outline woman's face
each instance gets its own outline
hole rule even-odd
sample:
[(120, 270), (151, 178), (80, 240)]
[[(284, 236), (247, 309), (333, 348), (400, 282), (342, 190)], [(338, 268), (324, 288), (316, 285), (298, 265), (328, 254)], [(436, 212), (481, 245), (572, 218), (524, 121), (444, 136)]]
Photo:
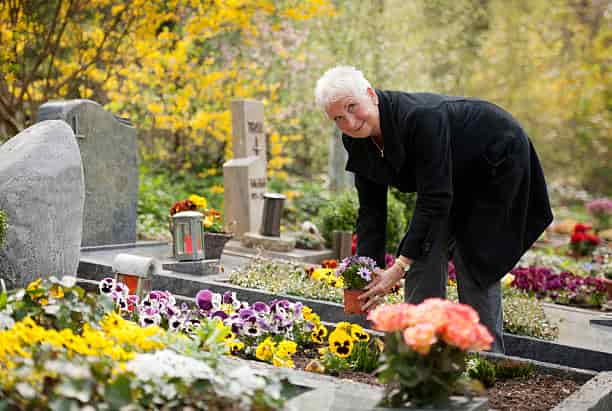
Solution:
[(380, 130), (379, 113), (377, 103), (377, 96), (373, 89), (368, 88), (367, 95), (358, 97), (350, 95), (341, 97), (333, 102), (327, 107), (326, 112), (328, 116), (344, 134), (356, 138), (367, 138), (371, 136), (380, 136)]

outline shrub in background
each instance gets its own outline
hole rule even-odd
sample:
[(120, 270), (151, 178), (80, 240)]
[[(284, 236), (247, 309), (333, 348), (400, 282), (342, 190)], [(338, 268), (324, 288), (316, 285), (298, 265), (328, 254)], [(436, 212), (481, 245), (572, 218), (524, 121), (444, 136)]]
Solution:
[[(330, 199), (323, 208), (321, 208), (317, 218), (318, 226), (329, 247), (331, 244), (331, 235), (333, 230), (344, 230), (354, 232), (356, 228), (356, 224), (359, 204), (356, 192), (353, 190), (346, 191)], [(387, 231), (385, 247), (387, 251), (394, 253), (407, 228), (405, 213), (405, 207), (403, 203), (396, 199), (393, 195), (389, 194), (387, 199), (388, 203), (387, 212)]]

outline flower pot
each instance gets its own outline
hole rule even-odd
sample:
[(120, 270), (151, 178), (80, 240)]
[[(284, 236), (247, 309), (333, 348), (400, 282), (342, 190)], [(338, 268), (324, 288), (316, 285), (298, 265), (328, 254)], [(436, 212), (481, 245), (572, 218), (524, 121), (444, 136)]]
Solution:
[(607, 295), (608, 300), (612, 300), (612, 279), (610, 279), (606, 277), (604, 277), (603, 280), (604, 286), (606, 287)]
[(361, 308), (362, 302), (357, 298), (365, 291), (361, 289), (344, 289), (344, 312), (347, 314), (362, 314), (365, 312)]
[(227, 241), (228, 241), (232, 238), (232, 234), (204, 232), (204, 249), (205, 259), (219, 259), (221, 256), (224, 247)]

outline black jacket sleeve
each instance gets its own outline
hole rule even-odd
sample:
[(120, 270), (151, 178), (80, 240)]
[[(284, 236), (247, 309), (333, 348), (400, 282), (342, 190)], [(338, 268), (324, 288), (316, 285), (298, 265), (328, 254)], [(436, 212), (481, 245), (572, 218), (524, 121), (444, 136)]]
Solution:
[(372, 257), (377, 263), (379, 267), (384, 267), (385, 255), (386, 230), (387, 216), (387, 185), (378, 184), (362, 176), (355, 174), (355, 185), (357, 189), (359, 198), (359, 207), (357, 223), (357, 255)]
[(448, 118), (443, 108), (427, 108), (417, 113), (414, 143), (414, 147), (408, 147), (408, 150), (414, 150), (417, 196), (415, 211), (408, 230), (398, 249), (398, 255), (402, 255), (415, 260), (426, 256), (430, 251), (433, 243), (441, 226), (441, 222), (449, 216), (453, 196), (452, 179), (452, 158)]

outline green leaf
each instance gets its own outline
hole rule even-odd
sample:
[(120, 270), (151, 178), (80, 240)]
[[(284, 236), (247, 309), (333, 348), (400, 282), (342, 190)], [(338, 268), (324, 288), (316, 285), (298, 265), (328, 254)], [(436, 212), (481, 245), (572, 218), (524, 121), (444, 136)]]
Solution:
[(129, 404), (132, 402), (132, 395), (130, 381), (125, 375), (120, 375), (122, 376), (117, 377), (114, 382), (106, 387), (105, 394), (105, 398), (109, 405), (113, 408), (117, 409)]
[(80, 408), (78, 401), (68, 398), (57, 398), (50, 402), (48, 406), (51, 411), (78, 411)]

